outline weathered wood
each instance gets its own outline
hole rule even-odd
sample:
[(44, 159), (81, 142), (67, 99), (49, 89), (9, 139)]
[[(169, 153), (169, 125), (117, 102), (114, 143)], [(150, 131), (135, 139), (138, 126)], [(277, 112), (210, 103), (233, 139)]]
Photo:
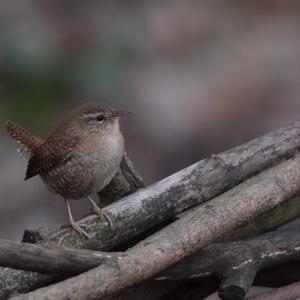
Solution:
[(124, 288), (149, 278), (169, 267), (185, 257), (189, 256), (239, 225), (244, 224), (260, 214), (274, 207), (300, 191), (300, 155), (280, 164), (247, 181), (229, 192), (215, 198), (208, 204), (202, 205), (187, 215), (137, 245), (126, 252), (127, 255), (121, 258), (113, 257), (105, 261), (98, 267), (85, 273), (58, 283), (15, 298), (16, 299), (64, 299), (69, 298), (73, 300), (82, 299), (97, 299), (108, 296), (120, 291)]
[[(297, 152), (300, 146), (300, 122), (295, 122), (289, 126), (275, 131), (262, 137), (223, 153), (200, 162), (166, 179), (106, 208), (109, 213), (113, 216), (115, 228), (111, 229), (109, 225), (101, 222), (94, 216), (85, 218), (82, 222), (91, 223), (90, 233), (94, 232), (92, 241), (87, 241), (69, 229), (61, 229), (61, 226), (34, 231), (27, 231), (25, 241), (51, 243), (73, 247), (105, 250), (123, 242), (151, 227), (186, 209), (206, 200), (235, 185), (239, 182), (254, 174), (259, 172), (283, 159), (287, 158)], [(0, 270), (0, 299), (5, 299), (7, 294), (14, 291), (23, 292), (28, 291), (27, 287), (33, 282), (40, 284), (38, 285), (48, 284), (50, 278), (41, 277), (37, 274), (6, 269)]]
[(244, 261), (247, 265), (243, 267), (233, 270), (228, 269), (227, 272), (224, 272), (224, 280), (221, 285), (218, 292), (219, 297), (223, 300), (242, 300), (245, 296), (249, 289), (252, 285), (259, 268), (259, 262), (251, 263), (248, 264)]
[(237, 240), (246, 237), (250, 237), (255, 235), (273, 230), (300, 217), (300, 194), (294, 196), (280, 204), (271, 210), (264, 213), (258, 216), (258, 217), (244, 225), (239, 228), (235, 228), (232, 232), (220, 238), (218, 241), (222, 242), (225, 241)]
[(115, 226), (111, 228), (109, 224), (103, 222), (95, 216), (87, 216), (81, 222), (91, 226), (85, 230), (93, 238), (89, 241), (69, 228), (62, 229), (58, 227), (28, 232), (26, 241), (35, 241), (44, 240), (62, 245), (79, 248), (98, 249), (108, 249), (121, 243), (155, 225), (181, 212), (205, 201), (236, 185), (247, 178), (277, 163), (283, 158), (287, 158), (300, 149), (300, 121), (289, 126), (278, 130), (233, 149), (201, 161), (173, 175), (116, 202), (106, 208), (107, 212), (111, 215)]
[[(121, 292), (117, 297), (112, 297), (113, 300), (119, 300), (119, 296), (121, 300), (138, 299), (149, 299), (154, 300), (158, 299), (163, 300), (174, 299), (175, 297), (191, 299), (203, 299), (211, 294), (219, 288), (219, 280), (213, 278), (217, 276), (209, 277), (199, 276), (195, 275), (195, 278), (183, 278), (179, 280), (160, 280), (161, 285), (155, 286), (155, 293), (153, 293), (153, 287), (150, 279), (150, 283), (145, 285), (142, 283), (134, 287)], [(216, 240), (222, 242), (236, 240), (255, 235), (275, 229), (295, 219), (300, 216), (300, 195), (296, 195), (285, 201), (271, 210), (261, 214), (256, 218), (245, 225), (222, 237)], [(258, 281), (255, 285), (262, 283), (263, 286), (274, 286), (274, 283), (279, 281), (280, 279), (281, 285), (286, 285), (294, 282), (296, 277), (300, 280), (300, 273), (297, 277), (297, 271), (300, 268), (296, 266), (298, 262), (293, 262), (293, 268), (289, 271), (285, 271), (287, 264), (283, 270), (281, 264), (279, 272), (275, 267), (258, 272)], [(286, 274), (281, 277), (275, 275), (279, 273), (277, 272), (283, 273), (284, 270)], [(196, 280), (196, 287), (191, 286), (190, 282)], [(240, 288), (238, 287), (235, 294), (240, 293)], [(289, 274), (293, 274), (293, 280), (291, 280)], [(269, 283), (264, 280), (268, 278), (269, 279)], [(157, 295), (165, 295), (162, 298)], [(174, 284), (169, 286), (170, 281)], [(158, 280), (152, 279), (153, 282)], [(157, 276), (163, 276), (162, 274)], [(261, 281), (263, 277), (264, 281)]]
[(11, 268), (37, 272), (47, 274), (59, 274), (70, 275), (79, 274), (98, 266), (104, 261), (112, 255), (123, 256), (123, 253), (115, 253), (109, 254), (102, 252), (98, 252), (87, 250), (78, 250), (54, 246), (33, 244), (23, 243), (5, 240), (0, 239), (0, 265), (3, 267), (9, 267)]
[[(245, 276), (237, 274), (240, 270), (248, 272), (246, 266), (255, 267), (256, 272), (267, 267), (292, 261), (296, 261), (300, 260), (300, 229), (297, 227), (283, 230), (278, 230), (263, 234), (259, 236), (238, 241), (223, 243), (214, 243), (208, 246), (191, 256), (186, 258), (168, 270), (159, 275), (155, 280), (175, 280), (199, 278), (210, 276), (216, 274), (224, 278), (239, 276)], [(127, 254), (115, 252), (110, 253), (87, 250), (83, 250), (71, 249), (54, 246), (22, 243), (0, 239), (0, 265), (6, 267), (25, 270), (34, 271), (47, 274), (60, 273), (66, 275), (72, 275), (82, 273), (98, 266), (113, 256), (119, 256), (123, 258)]]
[[(271, 266), (292, 261), (300, 261), (300, 228), (289, 228), (291, 229), (279, 230), (241, 241), (209, 245), (202, 250), (183, 260), (176, 265), (165, 271), (155, 279), (159, 281), (182, 280), (198, 278), (202, 278), (214, 275), (218, 275), (222, 281), (219, 291), (219, 295), (221, 299), (229, 300), (233, 299), (236, 300), (243, 299), (251, 286), (258, 271)], [(120, 253), (105, 253), (86, 250), (78, 250), (62, 248), (52, 246), (36, 245), (0, 240), (0, 265), (27, 270), (50, 274), (57, 273), (68, 275), (78, 274), (98, 266), (106, 260), (114, 256), (125, 257), (126, 254)], [(132, 289), (126, 293), (127, 296), (140, 295), (146, 289), (150, 290), (154, 286), (159, 287), (158, 284), (149, 282), (140, 288)], [(165, 287), (161, 286), (160, 293), (165, 292), (168, 288), (173, 288), (175, 284), (171, 285), (169, 284)], [(120, 299), (126, 298), (124, 294)]]
[(40, 287), (48, 285), (60, 279), (60, 276), (52, 276), (29, 272), (5, 268), (0, 268), (0, 291), (1, 299), (6, 299), (10, 297), (14, 292), (24, 292), (39, 288)]
[[(272, 230), (300, 216), (300, 195), (296, 195), (285, 201), (271, 210), (261, 214), (258, 217), (230, 233), (217, 240), (221, 241), (226, 241), (235, 240), (243, 238)], [(44, 285), (48, 285), (53, 280), (55, 280), (56, 276), (44, 276), (34, 273), (4, 269), (7, 270), (2, 277), (0, 271), (0, 282), (5, 282), (7, 273), (14, 273), (14, 278), (18, 278), (24, 284), (19, 287), (21, 292), (27, 292), (31, 289), (37, 288)], [(152, 287), (151, 283), (146, 285), (138, 286), (128, 292), (128, 300), (133, 295), (153, 295), (152, 291)], [(167, 287), (163, 282), (160, 290), (161, 294), (166, 293)], [(183, 273), (183, 280), (194, 275)], [(189, 271), (196, 264), (193, 261), (188, 267)], [(180, 283), (173, 283), (169, 288), (171, 289)], [(205, 277), (200, 274), (199, 273), (198, 278)], [(269, 279), (272, 272), (267, 274)], [(35, 287), (34, 283), (40, 283)], [(124, 296), (123, 298), (120, 296), (122, 300), (127, 298)], [(155, 294), (156, 295), (160, 292), (157, 290)], [(196, 279), (198, 274), (194, 274)], [(292, 273), (296, 273), (294, 269)], [(157, 285), (153, 285), (158, 289)], [(4, 299), (6, 297), (3, 293)], [(115, 298), (119, 300), (119, 297)]]
[(300, 260), (300, 230), (298, 227), (282, 230), (278, 230), (252, 238), (234, 242), (215, 244), (211, 244), (192, 256), (187, 258), (163, 273), (156, 279), (161, 280), (175, 280), (191, 278), (201, 278), (214, 275), (218, 275), (222, 281), (219, 291), (220, 298), (225, 300), (232, 299), (243, 299), (252, 284), (256, 274), (258, 271), (274, 265)]
[[(43, 275), (38, 273), (19, 271), (19, 270), (4, 268), (0, 268), (0, 299), (7, 299), (13, 292), (27, 292), (33, 289), (41, 287), (57, 281), (61, 276), (56, 275)], [(113, 200), (117, 200), (122, 197), (135, 192), (140, 188), (145, 187), (141, 177), (134, 167), (127, 154), (126, 153), (121, 163), (121, 170), (117, 173), (115, 177), (111, 182), (100, 194), (102, 205)], [(53, 227), (45, 228), (42, 230), (33, 232), (25, 230), (23, 238), (24, 242), (29, 242), (34, 243), (38, 241), (42, 243), (46, 236), (50, 236), (60, 231), (63, 226), (59, 225)]]
[[(120, 293), (120, 299), (140, 299), (134, 296), (139, 295), (141, 299), (159, 299), (163, 300), (174, 299), (176, 296), (191, 299), (190, 291), (195, 299), (202, 299), (208, 296), (218, 289), (219, 285), (219, 280), (210, 277), (210, 274), (197, 276), (196, 273), (194, 279), (191, 272), (190, 274), (180, 280), (178, 279), (172, 280), (168, 279), (159, 281), (161, 285), (155, 287), (156, 295), (166, 295), (161, 299), (160, 297), (152, 298), (151, 297), (153, 291), (152, 286), (148, 284), (146, 285), (140, 284), (131, 289), (127, 298), (122, 296), (124, 292)], [(261, 214), (256, 218), (245, 225), (222, 237), (216, 240), (222, 242), (236, 240), (266, 232), (273, 230), (299, 217), (300, 215), (300, 195), (296, 195), (285, 201), (271, 210)], [(273, 286), (279, 279), (281, 283), (280, 285), (286, 285), (294, 282), (296, 277), (300, 280), (299, 266), (294, 261), (291, 270), (285, 271), (289, 264), (285, 264), (284, 270), (281, 264), (280, 269), (272, 267), (259, 272), (257, 277), (258, 281), (256, 285), (262, 283), (263, 286)], [(191, 287), (188, 283), (192, 280), (197, 280), (197, 288), (194, 287), (193, 291), (191, 291)], [(187, 266), (186, 269), (190, 270), (196, 263), (193, 262)], [(285, 270), (284, 276), (277, 276), (278, 272), (283, 273)], [(119, 300), (119, 297), (113, 297), (112, 300)], [(236, 293), (240, 293), (240, 289), (238, 286)], [(293, 279), (289, 278), (291, 273), (293, 275)], [(166, 293), (167, 287), (169, 288), (170, 292)], [(174, 283), (173, 285), (169, 286), (170, 281)], [(163, 273), (159, 275), (159, 277), (164, 277)], [(186, 297), (187, 292), (189, 296)]]
[(247, 297), (246, 300), (295, 300), (300, 299), (300, 282), (299, 282), (283, 287), (277, 289), (277, 290), (269, 292), (262, 293), (257, 295)]
[[(220, 280), (215, 276), (210, 276), (208, 277), (198, 278), (186, 280), (184, 279), (181, 281), (176, 280), (171, 282), (177, 283), (179, 285), (177, 288), (173, 289), (160, 300), (178, 299), (191, 299), (195, 300), (204, 299), (210, 295), (217, 291), (220, 285)], [(293, 262), (285, 263), (281, 264), (264, 269), (258, 272), (254, 282), (254, 286), (273, 287), (271, 288), (278, 287), (277, 288), (293, 284), (296, 282), (300, 281), (300, 261), (291, 261)], [(186, 290), (189, 290), (194, 284), (198, 288), (198, 292), (196, 288), (194, 297), (186, 297)], [(203, 296), (203, 290), (205, 291), (208, 286), (211, 289), (209, 293)], [(170, 282), (169, 280), (160, 280), (161, 284), (165, 283)], [(281, 298), (276, 298), (277, 300), (281, 300)]]

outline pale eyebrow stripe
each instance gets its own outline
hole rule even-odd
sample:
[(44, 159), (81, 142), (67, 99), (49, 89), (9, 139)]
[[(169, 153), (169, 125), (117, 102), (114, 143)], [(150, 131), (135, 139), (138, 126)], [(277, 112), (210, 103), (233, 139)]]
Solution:
[(87, 118), (96, 118), (98, 116), (104, 114), (100, 112), (97, 113), (83, 114), (80, 115), (80, 118), (84, 119)]

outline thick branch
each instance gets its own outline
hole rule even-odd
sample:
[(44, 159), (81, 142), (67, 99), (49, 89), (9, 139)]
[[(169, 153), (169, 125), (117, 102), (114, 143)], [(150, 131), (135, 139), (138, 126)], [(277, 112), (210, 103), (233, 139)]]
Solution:
[(163, 280), (170, 279), (174, 280), (192, 278), (199, 278), (218, 274), (223, 281), (219, 293), (221, 299), (243, 299), (252, 284), (256, 274), (258, 271), (267, 267), (292, 261), (300, 260), (300, 228), (290, 228), (290, 229), (274, 231), (257, 237), (236, 242), (223, 243), (210, 245), (194, 255), (180, 262), (175, 266), (163, 273), (159, 279)]
[[(50, 276), (36, 273), (20, 271), (14, 269), (0, 268), (0, 299), (7, 299), (12, 292), (24, 292), (44, 286), (58, 280), (61, 276), (55, 275)], [(102, 204), (104, 204), (118, 199), (135, 192), (140, 188), (145, 187), (141, 177), (134, 167), (127, 154), (126, 153), (121, 163), (121, 169), (110, 183), (100, 194)], [(24, 236), (24, 240), (28, 242), (36, 242), (39, 240), (43, 243), (44, 235), (49, 236), (54, 234), (61, 230), (61, 226), (54, 226), (56, 227), (46, 228), (37, 234), (33, 234), (29, 231), (25, 231)]]
[[(262, 214), (242, 227), (235, 230), (231, 233), (221, 237), (218, 241), (230, 241), (256, 235), (263, 232), (267, 232), (275, 229), (295, 219), (300, 216), (300, 195), (297, 195), (282, 203), (273, 209)], [(174, 280), (157, 280), (153, 279), (149, 281), (157, 281), (162, 284), (159, 286), (155, 286), (156, 295), (166, 293), (167, 286), (172, 292), (168, 293), (165, 299), (172, 299), (175, 297), (183, 297), (181, 293), (188, 293), (187, 299), (204, 299), (219, 288), (219, 283), (215, 276), (211, 277), (207, 271), (202, 275), (198, 275), (202, 279), (200, 284), (198, 280), (195, 288), (192, 279), (187, 282), (187, 278), (193, 279), (193, 274), (197, 280), (197, 271), (195, 274), (189, 273), (185, 278)], [(283, 272), (282, 265), (277, 266), (277, 268), (272, 267), (258, 273), (258, 281), (256, 285), (262, 282), (262, 286), (274, 286), (274, 282), (280, 281), (280, 285), (286, 285), (294, 282), (296, 278), (300, 278), (296, 273), (297, 269), (297, 263), (293, 262), (292, 270), (286, 270), (288, 264), (285, 264), (285, 274), (278, 276), (278, 272), (282, 274)], [(153, 287), (142, 283), (130, 289), (130, 293), (120, 292), (120, 299), (124, 300), (133, 299), (160, 299), (160, 297), (150, 298), (153, 293)], [(231, 293), (231, 295), (244, 294), (244, 292), (238, 285), (235, 289), (236, 293)], [(196, 263), (193, 262), (184, 268), (188, 270)], [(173, 282), (173, 286), (169, 286), (170, 282)], [(159, 277), (163, 277), (164, 275), (160, 273)], [(113, 300), (117, 300), (118, 298), (113, 297)], [(293, 274), (292, 279), (289, 274)], [(244, 282), (249, 282), (251, 281), (244, 280)], [(277, 270), (280, 266), (280, 271)], [(238, 298), (233, 299), (237, 300)]]
[(237, 228), (232, 232), (224, 236), (220, 239), (218, 241), (222, 242), (226, 241), (237, 240), (242, 238), (256, 235), (260, 233), (267, 232), (275, 229), (298, 218), (300, 215), (300, 194), (297, 194), (274, 208), (258, 216), (258, 217), (244, 225), (239, 228)]
[(236, 270), (230, 270), (229, 274), (226, 274), (226, 276), (220, 287), (218, 292), (219, 296), (222, 300), (242, 300), (253, 283), (255, 277), (258, 270), (258, 264), (253, 263), (246, 266)]
[[(124, 253), (106, 253), (87, 250), (81, 250), (69, 249), (55, 246), (51, 246), (32, 244), (23, 243), (4, 240), (0, 240), (0, 266), (31, 271), (47, 274), (60, 274), (64, 276), (68, 276), (82, 273), (98, 266), (106, 259), (115, 256), (124, 256)], [(171, 289), (175, 287), (179, 283), (172, 281), (167, 282), (151, 281), (145, 281), (138, 287), (133, 287), (120, 295), (116, 298), (120, 300), (131, 299), (154, 299), (166, 293)]]
[[(285, 201), (271, 210), (259, 215), (259, 216), (245, 225), (222, 237), (216, 240), (222, 242), (235, 240), (256, 235), (263, 232), (267, 232), (275, 229), (295, 219), (300, 216), (300, 195), (296, 195)], [(184, 273), (179, 282), (175, 275), (174, 280), (168, 280), (169, 276), (166, 276), (165, 280), (157, 280), (161, 282), (161, 286), (156, 286), (156, 292), (163, 294), (166, 292), (166, 285), (173, 281), (174, 285), (169, 288), (174, 291), (165, 299), (171, 299), (179, 295), (183, 292), (182, 282), (186, 282), (187, 278), (201, 278), (201, 285), (198, 280), (197, 283), (198, 289), (193, 293), (196, 294), (195, 299), (201, 299), (206, 297), (219, 288), (218, 280), (214, 280), (215, 276), (210, 278), (210, 272), (204, 272), (203, 274), (195, 272), (193, 275), (190, 270), (196, 264), (192, 261), (191, 264), (187, 264), (183, 269), (189, 270), (185, 277)], [(258, 273), (258, 284), (261, 282), (263, 286), (274, 286), (274, 282), (281, 281), (280, 285), (286, 285), (295, 281), (295, 277), (300, 279), (299, 273), (297, 276), (297, 263), (293, 262), (293, 266), (291, 270), (286, 270), (288, 262), (284, 269), (285, 273), (281, 276), (276, 275), (278, 272), (283, 273), (282, 265), (276, 266), (278, 268), (272, 267)], [(148, 299), (147, 297), (152, 294), (153, 288), (147, 285), (145, 287), (142, 283), (129, 290), (134, 290), (133, 294), (129, 293), (128, 297), (123, 299)], [(184, 284), (184, 288), (191, 292), (190, 284)], [(237, 287), (235, 295), (241, 293), (240, 287)], [(165, 274), (160, 274), (158, 278), (163, 278)], [(124, 292), (121, 292), (120, 296), (122, 300)], [(134, 296), (137, 294), (142, 296), (139, 298)], [(290, 278), (289, 274), (293, 274), (292, 278)], [(207, 290), (209, 283), (209, 293)], [(116, 300), (120, 298), (113, 298), (113, 300)], [(153, 278), (152, 281), (158, 281)], [(176, 290), (173, 288), (179, 286)], [(280, 266), (281, 267), (279, 271), (277, 270)], [(182, 270), (177, 272), (178, 273), (182, 272)], [(201, 255), (202, 251), (198, 254)]]
[(33, 271), (46, 274), (59, 274), (70, 275), (79, 274), (98, 266), (113, 255), (116, 256), (123, 256), (123, 253), (116, 253), (109, 254), (102, 252), (98, 252), (87, 250), (78, 250), (46, 245), (29, 244), (4, 240), (0, 240), (0, 265), (4, 267), (8, 267), (16, 269), (20, 269), (29, 271)]
[(261, 213), (272, 208), (300, 191), (300, 155), (295, 158), (284, 162), (263, 173), (255, 179), (251, 179), (230, 191), (214, 199), (208, 204), (200, 206), (192, 212), (127, 251), (126, 256), (121, 258), (114, 257), (105, 261), (98, 267), (85, 273), (67, 280), (16, 298), (17, 299), (64, 299), (69, 298), (73, 300), (82, 299), (97, 299), (114, 294), (125, 288), (155, 275), (179, 261), (183, 258), (194, 253), (234, 228), (249, 221)]
[[(176, 280), (192, 278), (200, 278), (218, 274), (223, 281), (219, 290), (220, 299), (243, 299), (252, 284), (257, 272), (262, 269), (275, 265), (300, 260), (300, 228), (285, 229), (287, 230), (274, 231), (257, 237), (236, 242), (223, 243), (219, 244), (212, 244), (206, 247), (192, 256), (188, 257), (160, 275), (156, 280)], [(50, 246), (36, 245), (0, 240), (0, 265), (5, 266), (44, 273), (58, 273), (68, 275), (81, 273), (98, 266), (106, 260), (117, 256), (124, 258), (126, 254), (116, 253), (103, 253), (85, 250), (78, 250), (61, 248)]]
[[(269, 231), (297, 218), (300, 214), (300, 196), (298, 195), (290, 198), (289, 200), (285, 201), (271, 210), (261, 214), (256, 218), (245, 225), (229, 234), (222, 237), (217, 240), (234, 240), (257, 234), (261, 232)], [(35, 273), (21, 272), (13, 270), (8, 271), (4, 272), (2, 277), (0, 271), (0, 277), (4, 283), (5, 281), (7, 272), (11, 273), (23, 284), (19, 287), (20, 291), (26, 292), (30, 289), (41, 287), (39, 286), (49, 284), (54, 276), (43, 276)], [(191, 262), (191, 264), (187, 264), (186, 269), (190, 271), (188, 273), (184, 273), (183, 269), (178, 270), (176, 275), (176, 268), (171, 276), (167, 276), (166, 280), (174, 278), (175, 280), (181, 278), (184, 280), (187, 278), (193, 278), (209, 276), (211, 274), (205, 271), (204, 270), (202, 276), (198, 271), (192, 272), (192, 267), (197, 266), (197, 262)], [(150, 282), (150, 286), (148, 285), (134, 288), (132, 294), (137, 295), (143, 294), (148, 295), (152, 295), (153, 290)], [(162, 293), (166, 292), (167, 286), (163, 282), (160, 288)], [(99, 266), (97, 261), (94, 266), (92, 263), (91, 267)], [(128, 299), (132, 298), (130, 293), (128, 291)], [(65, 264), (64, 268), (68, 271), (68, 267)], [(156, 287), (157, 294), (159, 291), (157, 285)], [(175, 283), (170, 286), (171, 289), (175, 284)], [(3, 293), (3, 298), (7, 297)], [(37, 270), (33, 267), (32, 271)], [(162, 273), (159, 277), (163, 277)], [(183, 275), (180, 277), (180, 272)], [(17, 266), (10, 265), (17, 268)], [(271, 277), (269, 273), (268, 278)], [(125, 296), (120, 299), (126, 298)]]
[[(239, 182), (254, 174), (259, 172), (284, 158), (288, 158), (298, 150), (300, 145), (300, 121), (287, 127), (280, 129), (236, 148), (202, 161), (168, 178), (108, 207), (107, 211), (113, 215), (115, 230), (111, 229), (109, 225), (101, 223), (98, 218), (92, 217), (85, 218), (83, 222), (91, 224), (90, 235), (93, 231), (93, 240), (89, 241), (79, 236), (71, 230), (67, 229), (60, 230), (60, 226), (32, 232), (27, 232), (25, 240), (33, 242), (43, 240), (47, 243), (51, 243), (73, 247), (82, 248), (98, 249), (105, 250), (121, 243), (151, 227), (186, 209), (206, 200), (235, 185)], [(22, 292), (28, 291), (27, 287), (34, 288), (33, 282), (39, 285), (47, 284), (50, 279), (35, 274), (5, 269), (0, 271), (0, 299), (5, 299), (6, 295), (14, 291)]]
[(203, 202), (221, 193), (251, 176), (273, 165), (284, 158), (288, 158), (300, 148), (300, 122), (296, 122), (288, 127), (280, 129), (243, 145), (201, 161), (153, 185), (110, 205), (106, 209), (113, 217), (114, 229), (94, 216), (89, 216), (83, 219), (82, 223), (89, 224), (90, 228), (86, 230), (93, 238), (89, 240), (82, 238), (71, 229), (62, 229), (58, 228), (26, 232), (30, 238), (24, 241), (36, 241), (45, 239), (49, 242), (58, 243), (62, 245), (79, 248), (98, 249), (108, 249), (127, 240), (136, 235), (187, 209)]

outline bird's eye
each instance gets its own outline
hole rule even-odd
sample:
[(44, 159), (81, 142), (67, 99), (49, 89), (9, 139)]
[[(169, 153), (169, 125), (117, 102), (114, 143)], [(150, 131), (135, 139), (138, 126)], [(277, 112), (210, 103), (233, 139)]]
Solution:
[(98, 122), (102, 122), (104, 120), (104, 116), (102, 115), (98, 115), (97, 118), (96, 118)]

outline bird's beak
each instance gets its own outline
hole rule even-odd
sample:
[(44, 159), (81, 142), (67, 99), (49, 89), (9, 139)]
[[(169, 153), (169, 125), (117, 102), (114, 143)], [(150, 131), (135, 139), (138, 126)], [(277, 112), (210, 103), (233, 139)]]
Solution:
[(131, 114), (131, 112), (125, 111), (113, 111), (112, 113), (112, 117), (116, 118), (130, 114)]

